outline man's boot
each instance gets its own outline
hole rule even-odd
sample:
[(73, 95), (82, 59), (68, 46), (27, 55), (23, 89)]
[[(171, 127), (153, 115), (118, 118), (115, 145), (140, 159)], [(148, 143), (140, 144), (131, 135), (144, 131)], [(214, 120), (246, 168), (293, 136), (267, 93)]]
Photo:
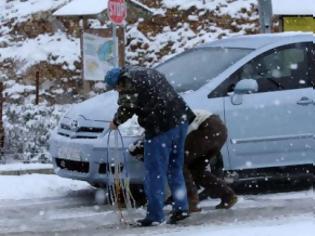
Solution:
[(169, 224), (175, 224), (179, 221), (183, 220), (188, 217), (189, 217), (189, 212), (187, 211), (175, 211), (177, 212), (173, 212), (170, 217), (168, 221), (166, 222)]
[(221, 198), (221, 200), (220, 204), (219, 204), (214, 208), (219, 209), (229, 209), (234, 205), (235, 205), (238, 199), (236, 195), (233, 193), (234, 194), (230, 194), (225, 196)]
[(191, 213), (195, 212), (199, 212), (202, 210), (197, 206), (199, 202), (198, 190), (197, 187), (194, 182), (191, 171), (190, 170), (188, 167), (187, 162), (184, 167), (184, 174), (187, 192), (187, 196), (189, 205), (189, 212)]
[(204, 172), (202, 178), (198, 178), (202, 181), (200, 181), (200, 185), (204, 187), (203, 195), (207, 195), (213, 198), (213, 197), (217, 197), (221, 199), (221, 202), (214, 208), (219, 209), (228, 209), (232, 207), (237, 201), (237, 197), (232, 188), (223, 180), (217, 177), (209, 172)]
[[(199, 212), (201, 211), (201, 208), (198, 207), (199, 199), (198, 194), (192, 194), (188, 194), (189, 207), (189, 211), (190, 213)], [(189, 191), (187, 192), (189, 193)]]

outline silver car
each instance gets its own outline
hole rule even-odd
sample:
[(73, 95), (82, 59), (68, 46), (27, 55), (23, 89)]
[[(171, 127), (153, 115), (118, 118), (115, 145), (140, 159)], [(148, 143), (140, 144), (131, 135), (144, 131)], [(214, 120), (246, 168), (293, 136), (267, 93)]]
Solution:
[[(237, 173), (236, 178), (264, 178), (271, 173), (275, 176), (285, 169), (291, 170), (298, 175), (307, 175), (311, 174), (315, 159), (315, 94), (314, 90), (315, 78), (314, 35), (310, 33), (280, 33), (245, 36), (239, 36), (211, 42), (189, 50), (174, 57), (156, 67), (160, 71), (165, 74), (169, 81), (184, 98), (187, 103), (194, 109), (202, 109), (219, 114), (227, 126), (229, 134), (228, 140), (222, 150), (223, 162), (223, 167), (226, 173)], [(130, 144), (137, 140), (142, 130), (134, 118), (120, 128), (123, 135), (124, 146), (117, 147), (103, 134), (107, 129), (117, 108), (117, 92), (109, 91), (72, 107), (69, 111), (61, 120), (57, 128), (53, 131), (50, 141), (50, 150), (55, 168), (57, 174), (63, 177), (87, 181), (93, 185), (106, 184), (109, 161), (107, 155), (117, 155), (117, 148), (126, 156), (131, 184), (140, 184), (143, 180), (143, 164), (129, 155), (124, 149)]]

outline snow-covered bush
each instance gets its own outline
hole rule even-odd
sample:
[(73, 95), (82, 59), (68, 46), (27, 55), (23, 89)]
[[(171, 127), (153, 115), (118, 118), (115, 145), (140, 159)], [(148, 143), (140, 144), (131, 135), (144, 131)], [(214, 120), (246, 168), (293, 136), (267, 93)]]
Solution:
[(7, 156), (10, 156), (14, 158), (28, 162), (50, 162), (50, 156), (48, 152), (48, 141), (50, 136), (50, 132), (57, 124), (60, 118), (64, 113), (68, 106), (48, 106), (44, 104), (40, 105), (26, 104), (28, 105), (16, 105), (10, 104), (10, 106), (5, 109), (4, 119), (5, 133), (5, 146), (4, 150)]

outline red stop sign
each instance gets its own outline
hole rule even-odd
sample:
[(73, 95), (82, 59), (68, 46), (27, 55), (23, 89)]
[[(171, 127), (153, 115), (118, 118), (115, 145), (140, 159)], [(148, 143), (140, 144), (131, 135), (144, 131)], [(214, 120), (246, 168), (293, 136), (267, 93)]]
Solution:
[(125, 19), (127, 15), (127, 8), (125, 2), (125, 0), (108, 0), (108, 9), (107, 7), (108, 12), (108, 16), (112, 23), (120, 25), (121, 24), (123, 24)]

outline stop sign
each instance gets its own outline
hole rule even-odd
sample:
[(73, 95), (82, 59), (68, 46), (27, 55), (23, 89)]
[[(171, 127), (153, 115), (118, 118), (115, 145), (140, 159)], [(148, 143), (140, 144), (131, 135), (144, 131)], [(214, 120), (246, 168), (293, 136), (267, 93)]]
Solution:
[(115, 24), (119, 24), (117, 25), (123, 24), (125, 19), (127, 15), (127, 8), (125, 2), (125, 0), (108, 0), (108, 9), (107, 7), (108, 12), (108, 16), (112, 23)]

